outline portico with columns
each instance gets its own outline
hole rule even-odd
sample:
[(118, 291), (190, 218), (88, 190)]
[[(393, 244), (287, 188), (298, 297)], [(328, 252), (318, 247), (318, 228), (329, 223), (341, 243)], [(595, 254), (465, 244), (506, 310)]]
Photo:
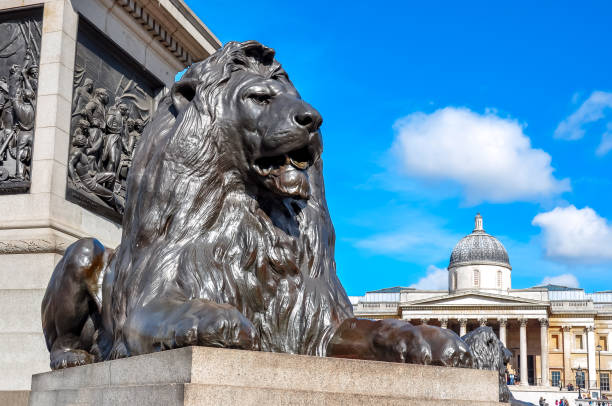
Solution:
[(490, 326), (513, 355), (507, 367), (517, 386), (568, 387), (587, 389), (599, 388), (601, 392), (610, 394), (610, 379), (612, 375), (612, 353), (609, 344), (612, 339), (612, 290), (587, 294), (583, 289), (551, 285), (514, 290), (511, 286), (511, 268), (508, 254), (499, 240), (484, 231), (482, 216), (477, 215), (473, 232), (461, 239), (452, 252), (448, 268), (448, 290), (426, 290), (403, 287), (394, 287), (368, 292), (363, 296), (350, 296), (355, 315), (374, 319), (401, 318), (413, 324), (427, 324), (449, 329), (461, 336), (481, 326)]
[[(506, 346), (514, 354), (508, 369), (518, 375), (522, 385), (549, 385), (549, 376), (541, 371), (548, 371), (548, 344), (547, 340), (548, 328), (548, 304), (533, 299), (512, 297), (484, 292), (472, 291), (401, 303), (399, 307), (401, 318), (415, 324), (428, 324), (450, 329), (461, 336), (480, 326), (490, 326)], [(407, 292), (404, 299), (409, 299), (411, 293)]]

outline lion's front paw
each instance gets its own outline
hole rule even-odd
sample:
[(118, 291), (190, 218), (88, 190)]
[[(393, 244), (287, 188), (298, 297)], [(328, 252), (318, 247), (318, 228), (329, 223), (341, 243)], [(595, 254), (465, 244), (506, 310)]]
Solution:
[(420, 364), (430, 364), (432, 360), (432, 350), (429, 344), (423, 337), (420, 331), (411, 324), (401, 320), (384, 320), (382, 324), (374, 336), (372, 343), (377, 354), (377, 359), (386, 361), (411, 363)]
[(131, 317), (127, 324), (126, 333), (130, 355), (143, 354), (163, 350), (195, 345), (205, 346), (259, 350), (260, 346), (259, 334), (251, 322), (234, 307), (226, 304), (220, 304), (200, 299), (194, 299), (183, 303), (160, 303), (142, 310)]
[(420, 333), (424, 340), (428, 342), (432, 352), (432, 364), (437, 365), (457, 367), (472, 367), (472, 356), (468, 345), (456, 334), (450, 330), (428, 325), (420, 325), (415, 327)]
[(260, 350), (259, 337), (253, 324), (234, 307), (230, 305), (221, 305), (204, 301), (195, 301), (188, 313), (174, 325), (174, 334), (176, 347), (195, 345), (256, 350)]
[(91, 354), (83, 350), (67, 350), (56, 350), (50, 353), (50, 357), (51, 359), (50, 364), (50, 368), (54, 370), (89, 364), (93, 363), (95, 361), (95, 357)]

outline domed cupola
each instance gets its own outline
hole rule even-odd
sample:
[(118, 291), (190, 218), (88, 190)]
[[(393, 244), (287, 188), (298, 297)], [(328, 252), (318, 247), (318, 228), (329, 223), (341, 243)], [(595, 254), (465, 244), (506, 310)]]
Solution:
[(502, 291), (510, 289), (510, 274), (511, 268), (507, 251), (498, 239), (484, 231), (482, 216), (478, 213), (475, 219), (475, 227), (472, 233), (461, 239), (452, 251), (448, 268), (449, 274), (449, 291), (453, 291), (469, 289)]

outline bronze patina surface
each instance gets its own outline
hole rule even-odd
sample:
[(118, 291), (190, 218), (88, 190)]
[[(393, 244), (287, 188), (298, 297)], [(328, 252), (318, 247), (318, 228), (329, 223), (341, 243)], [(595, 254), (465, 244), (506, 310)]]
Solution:
[[(414, 326), (402, 320), (374, 321), (354, 318), (351, 304), (336, 274), (334, 255), (335, 234), (325, 200), (322, 167), (321, 115), (301, 98), (270, 48), (254, 41), (241, 43), (231, 42), (204, 61), (193, 65), (162, 100), (138, 141), (127, 180), (127, 192), (121, 245), (112, 254), (94, 239), (83, 239), (73, 244), (55, 270), (42, 305), (43, 326), (53, 369), (186, 346), (197, 345), (313, 355), (454, 366), (472, 366), (472, 358), (468, 346), (452, 331), (430, 326)], [(77, 151), (73, 160), (78, 164), (88, 152)], [(104, 281), (100, 300), (96, 284), (103, 274)]]

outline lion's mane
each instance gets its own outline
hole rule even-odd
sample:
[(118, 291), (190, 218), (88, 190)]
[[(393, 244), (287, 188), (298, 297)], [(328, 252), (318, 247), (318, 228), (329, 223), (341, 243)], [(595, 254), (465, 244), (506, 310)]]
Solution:
[[(178, 84), (197, 81), (200, 94), (194, 94), (190, 107), (179, 113), (168, 94), (160, 101), (157, 111), (139, 142), (129, 175), (121, 246), (108, 267), (104, 291), (106, 329), (113, 332), (114, 348), (124, 344), (122, 328), (131, 311), (161, 295), (173, 294), (188, 299), (200, 298), (233, 305), (255, 325), (261, 335), (261, 350), (280, 352), (324, 355), (327, 343), (338, 325), (353, 314), (351, 305), (336, 275), (334, 256), (334, 232), (325, 200), (321, 159), (317, 160), (308, 170), (311, 194), (307, 202), (278, 197), (274, 203), (264, 201), (250, 190), (247, 182), (236, 166), (244, 153), (236, 143), (234, 123), (218, 121), (219, 101), (225, 97), (226, 84), (234, 72), (245, 69), (264, 75), (280, 66), (274, 58), (274, 51), (251, 40), (245, 43), (230, 42), (206, 60), (190, 67)], [(289, 222), (275, 220), (278, 210), (288, 213)]]
[(498, 371), (500, 402), (508, 402), (511, 398), (511, 394), (506, 383), (506, 366), (511, 358), (511, 353), (497, 337), (492, 328), (487, 326), (483, 326), (471, 331), (462, 337), (462, 338), (470, 348), (472, 355), (474, 368), (478, 369)]

